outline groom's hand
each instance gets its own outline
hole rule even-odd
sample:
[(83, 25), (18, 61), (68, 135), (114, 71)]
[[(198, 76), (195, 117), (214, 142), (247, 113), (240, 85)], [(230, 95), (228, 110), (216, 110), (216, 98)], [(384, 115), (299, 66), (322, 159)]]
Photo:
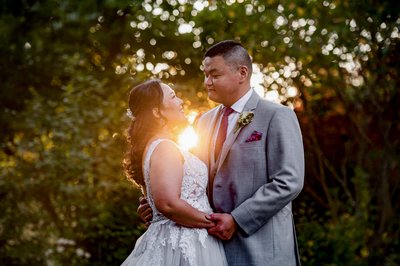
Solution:
[(152, 218), (152, 210), (145, 197), (140, 197), (139, 200), (140, 205), (139, 206), (137, 210), (139, 216), (146, 225), (147, 226), (149, 226)]
[(215, 226), (208, 229), (208, 233), (215, 236), (219, 237), (220, 239), (227, 240), (231, 239), (237, 229), (237, 225), (233, 218), (230, 214), (224, 213), (214, 213), (209, 215), (211, 221), (213, 221), (217, 224)]

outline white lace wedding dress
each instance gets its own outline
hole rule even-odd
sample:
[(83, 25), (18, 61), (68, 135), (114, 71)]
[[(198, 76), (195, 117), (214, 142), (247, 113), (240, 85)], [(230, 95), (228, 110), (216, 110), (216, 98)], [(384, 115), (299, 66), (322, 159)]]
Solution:
[[(150, 158), (157, 145), (163, 141), (172, 141), (165, 139), (158, 139), (151, 143), (148, 149), (144, 162), (144, 176), (147, 194), (147, 199), (153, 211), (153, 218), (149, 227), (145, 233), (138, 239), (132, 252), (121, 266), (155, 266), (159, 265), (170, 266), (214, 266), (227, 265), (224, 251), (222, 243), (214, 237), (208, 234), (206, 229), (192, 228), (183, 227), (163, 216), (156, 208), (152, 197), (149, 176), (149, 170)], [(184, 174), (182, 182), (181, 194), (181, 198), (198, 210), (208, 213), (212, 212), (206, 193), (208, 178), (208, 173), (206, 165), (199, 159), (190, 153), (180, 149), (184, 159)]]

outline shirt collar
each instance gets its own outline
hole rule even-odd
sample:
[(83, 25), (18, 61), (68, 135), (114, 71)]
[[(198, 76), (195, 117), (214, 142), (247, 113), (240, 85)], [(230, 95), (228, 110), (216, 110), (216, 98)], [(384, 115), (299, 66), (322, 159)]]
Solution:
[(252, 94), (253, 90), (251, 87), (246, 94), (242, 96), (239, 100), (234, 103), (231, 107), (234, 111), (238, 113), (242, 113), (243, 110), (247, 102), (250, 98)]

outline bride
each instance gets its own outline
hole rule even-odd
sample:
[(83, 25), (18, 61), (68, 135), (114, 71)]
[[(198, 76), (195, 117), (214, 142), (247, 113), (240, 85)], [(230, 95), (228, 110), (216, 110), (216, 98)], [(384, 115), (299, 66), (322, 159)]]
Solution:
[(208, 219), (212, 212), (206, 193), (208, 178), (206, 165), (199, 159), (188, 152), (181, 150), (172, 139), (172, 129), (187, 122), (182, 109), (182, 101), (169, 86), (158, 80), (149, 80), (137, 86), (130, 91), (128, 113), (132, 119), (128, 132), (129, 151), (124, 161), (124, 165), (128, 178), (141, 186), (153, 212), (153, 217), (150, 225), (145, 233), (137, 241), (134, 249), (121, 266), (145, 265), (196, 266), (207, 265), (227, 265), (222, 242), (207, 233), (207, 228), (213, 227), (214, 223)]

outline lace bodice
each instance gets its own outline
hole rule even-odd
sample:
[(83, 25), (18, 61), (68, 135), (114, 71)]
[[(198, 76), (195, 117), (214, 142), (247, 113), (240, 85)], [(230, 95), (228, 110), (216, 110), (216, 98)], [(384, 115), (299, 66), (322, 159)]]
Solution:
[(181, 190), (181, 198), (187, 202), (193, 207), (201, 211), (208, 213), (212, 212), (207, 196), (206, 192), (208, 180), (208, 173), (207, 166), (198, 158), (190, 153), (179, 148), (173, 141), (166, 139), (157, 139), (150, 144), (145, 158), (143, 167), (144, 171), (144, 178), (147, 194), (147, 199), (153, 211), (153, 216), (152, 223), (163, 220), (168, 220), (165, 216), (156, 209), (151, 192), (150, 179), (150, 162), (151, 156), (157, 145), (163, 141), (167, 141), (173, 143), (182, 153), (184, 160), (184, 166), (183, 164), (184, 172)]

